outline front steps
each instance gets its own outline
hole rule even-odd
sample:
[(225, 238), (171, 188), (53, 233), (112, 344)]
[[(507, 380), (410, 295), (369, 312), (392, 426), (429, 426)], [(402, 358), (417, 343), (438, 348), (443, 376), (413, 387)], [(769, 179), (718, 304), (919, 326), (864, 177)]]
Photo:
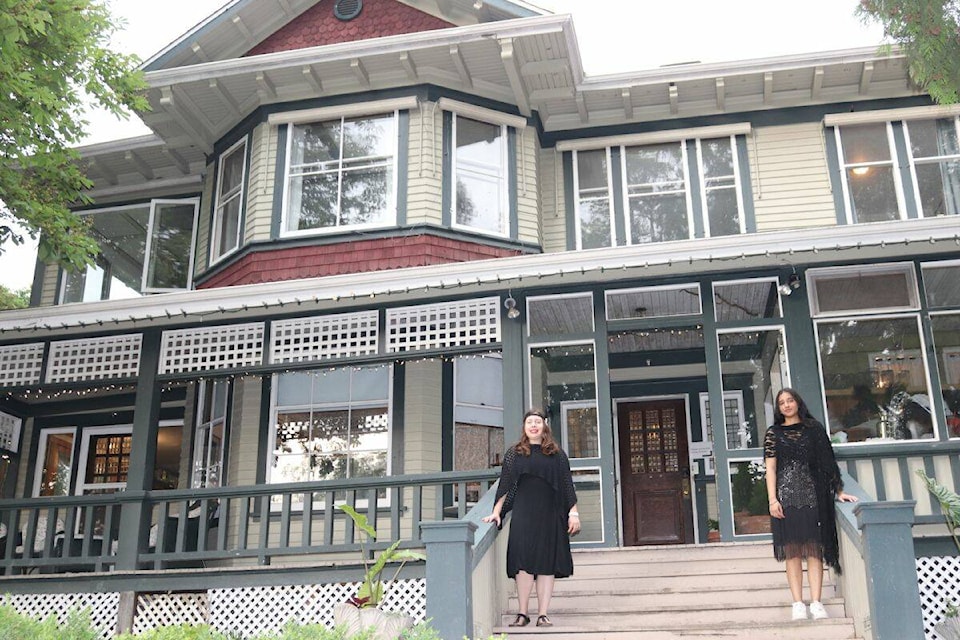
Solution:
[[(530, 598), (531, 624), (521, 629), (507, 627), (518, 609), (514, 593), (495, 633), (507, 633), (510, 640), (539, 637), (543, 640), (756, 640), (838, 640), (856, 638), (853, 621), (845, 617), (843, 601), (837, 596), (828, 572), (824, 576), (823, 600), (831, 619), (792, 622), (790, 618), (790, 598), (783, 565), (774, 560), (769, 542), (757, 543), (646, 547), (574, 551), (575, 576), (557, 581), (550, 609), (553, 628), (535, 628), (537, 606), (535, 592)], [(809, 599), (804, 575), (805, 599)]]

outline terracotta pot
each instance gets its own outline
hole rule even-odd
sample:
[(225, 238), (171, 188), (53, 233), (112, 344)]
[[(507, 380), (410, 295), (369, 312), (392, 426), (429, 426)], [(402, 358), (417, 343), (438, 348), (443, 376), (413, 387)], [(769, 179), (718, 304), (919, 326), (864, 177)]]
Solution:
[(720, 531), (715, 530), (708, 531), (707, 540), (709, 542), (718, 542), (721, 540)]
[(377, 608), (358, 608), (348, 602), (343, 602), (334, 606), (333, 612), (335, 625), (344, 627), (350, 636), (372, 627), (375, 631), (372, 640), (397, 640), (404, 630), (413, 626), (413, 618), (402, 614), (383, 611)]

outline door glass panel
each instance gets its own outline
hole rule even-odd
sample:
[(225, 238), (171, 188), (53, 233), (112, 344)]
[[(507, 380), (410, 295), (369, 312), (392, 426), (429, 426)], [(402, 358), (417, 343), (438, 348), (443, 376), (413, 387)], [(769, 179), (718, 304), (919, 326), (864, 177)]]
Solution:
[(734, 535), (770, 534), (770, 527), (769, 504), (765, 476), (765, 462), (761, 459), (730, 462), (730, 472), (734, 529)]
[(773, 423), (774, 397), (779, 390), (788, 385), (787, 364), (783, 334), (779, 329), (740, 330), (739, 331), (719, 334), (721, 369), (724, 394), (740, 393), (743, 399), (743, 414), (740, 422), (733, 422), (730, 415), (725, 412), (726, 447), (730, 450), (761, 447), (766, 427)]
[[(940, 315), (931, 317), (931, 325), (942, 390), (944, 409), (945, 413), (944, 420), (951, 438), (960, 438), (960, 313), (956, 314)], [(922, 411), (918, 414), (923, 417)]]
[(64, 496), (69, 494), (72, 468), (74, 441), (74, 435), (70, 433), (63, 433), (59, 434), (46, 434), (46, 444), (40, 482), (37, 495), (42, 496)]
[[(547, 414), (555, 437), (562, 440), (561, 430), (563, 403), (573, 401), (589, 401), (596, 402), (596, 392), (594, 350), (592, 343), (530, 348), (531, 406), (541, 406)], [(566, 450), (569, 444), (561, 441), (561, 445)]]

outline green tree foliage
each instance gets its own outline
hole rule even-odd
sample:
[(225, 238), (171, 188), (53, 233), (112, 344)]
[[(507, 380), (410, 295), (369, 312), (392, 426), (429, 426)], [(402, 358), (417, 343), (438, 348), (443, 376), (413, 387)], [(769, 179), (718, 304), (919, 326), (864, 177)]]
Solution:
[(0, 285), (0, 310), (20, 309), (28, 307), (30, 302), (30, 288), (26, 288), (14, 291), (3, 285)]
[(941, 104), (952, 104), (960, 101), (960, 0), (861, 0), (857, 13), (866, 22), (878, 22), (883, 26), (886, 36), (899, 45), (906, 56), (911, 79), (937, 102)]
[(91, 263), (98, 251), (96, 243), (86, 233), (84, 222), (67, 208), (72, 203), (88, 203), (82, 192), (91, 185), (78, 163), (78, 154), (70, 148), (80, 142), (86, 125), (83, 114), (87, 100), (123, 117), (129, 109), (147, 109), (147, 102), (140, 92), (145, 86), (136, 58), (107, 50), (108, 40), (118, 27), (101, 0), (0, 0), (0, 120), (0, 249), (7, 240), (18, 244), (24, 240), (14, 225), (18, 220), (33, 238), (40, 234), (39, 257), (75, 270)]

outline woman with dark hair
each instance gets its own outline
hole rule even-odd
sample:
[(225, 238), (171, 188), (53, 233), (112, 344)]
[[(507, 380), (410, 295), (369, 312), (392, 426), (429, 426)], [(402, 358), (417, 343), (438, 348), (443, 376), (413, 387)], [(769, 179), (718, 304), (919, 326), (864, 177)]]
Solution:
[(568, 577), (574, 573), (569, 537), (579, 532), (580, 524), (575, 491), (567, 456), (554, 440), (545, 415), (541, 410), (531, 409), (524, 414), (522, 435), (519, 441), (505, 452), (494, 510), (482, 520), (502, 526), (502, 520), (512, 509), (513, 515), (508, 539), (507, 558), (507, 576), (516, 580), (519, 611), (511, 627), (526, 626), (530, 621), (528, 609), (531, 590), (536, 582), (538, 610), (536, 626), (553, 626), (547, 614), (554, 586), (554, 579)]
[(824, 562), (840, 573), (834, 501), (857, 502), (857, 497), (844, 493), (841, 477), (825, 427), (811, 416), (803, 400), (795, 390), (785, 387), (777, 394), (773, 426), (768, 428), (763, 442), (774, 554), (777, 560), (785, 561), (788, 584), (793, 598), (792, 620), (807, 619), (807, 608), (802, 599), (803, 558), (806, 559), (811, 601), (809, 611), (812, 618), (821, 619), (829, 617), (821, 601)]

